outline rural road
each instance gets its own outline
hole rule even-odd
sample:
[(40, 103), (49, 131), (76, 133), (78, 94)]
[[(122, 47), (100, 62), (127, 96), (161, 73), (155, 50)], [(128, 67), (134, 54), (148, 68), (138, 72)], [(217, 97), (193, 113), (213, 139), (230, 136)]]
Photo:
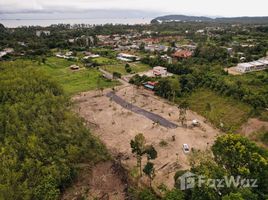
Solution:
[[(99, 71), (105, 75), (108, 79), (112, 80), (113, 79), (113, 75), (105, 70), (104, 70), (100, 68), (99, 67)], [(128, 85), (128, 82), (120, 78), (118, 79), (117, 80), (124, 85)]]
[(129, 110), (137, 114), (138, 114), (142, 115), (156, 123), (158, 123), (162, 126), (173, 129), (178, 127), (178, 125), (172, 122), (171, 122), (164, 118), (159, 115), (153, 113), (145, 110), (130, 103), (126, 101), (117, 95), (113, 92), (110, 92), (105, 95), (110, 98), (115, 102), (124, 108)]

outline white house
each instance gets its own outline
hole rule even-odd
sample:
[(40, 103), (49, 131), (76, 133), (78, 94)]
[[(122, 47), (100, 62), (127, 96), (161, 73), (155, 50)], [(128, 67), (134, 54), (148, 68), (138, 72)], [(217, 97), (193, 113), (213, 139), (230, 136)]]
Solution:
[(121, 53), (117, 55), (117, 59), (122, 60), (120, 61), (132, 62), (140, 60), (141, 59), (137, 56), (129, 54)]
[(157, 66), (153, 68), (153, 74), (156, 76), (161, 76), (159, 77), (166, 76), (167, 76), (167, 68), (161, 66)]
[(39, 37), (43, 34), (46, 36), (49, 36), (50, 35), (50, 31), (41, 30), (37, 30), (39, 31), (36, 31), (36, 36)]
[(263, 70), (268, 68), (268, 58), (261, 58), (263, 59), (258, 59), (260, 60), (244, 63), (239, 63), (235, 68), (236, 71), (243, 73), (255, 71), (258, 71)]

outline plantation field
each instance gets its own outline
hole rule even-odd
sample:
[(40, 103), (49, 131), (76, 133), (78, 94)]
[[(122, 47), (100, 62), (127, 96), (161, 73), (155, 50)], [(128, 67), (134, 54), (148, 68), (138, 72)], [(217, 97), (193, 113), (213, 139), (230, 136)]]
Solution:
[(222, 129), (226, 131), (235, 131), (245, 122), (246, 122), (249, 117), (250, 111), (251, 111), (251, 107), (238, 101), (228, 97), (223, 97), (216, 94), (216, 93), (206, 89), (200, 89), (192, 93), (189, 97), (186, 98), (186, 99), (190, 105), (190, 109), (202, 115), (212, 123), (218, 127), (220, 127), (221, 122), (223, 126)]
[[(111, 73), (116, 72), (121, 73), (119, 74), (125, 75), (130, 74), (126, 72), (125, 68), (125, 64), (118, 64), (116, 65), (107, 65), (101, 66), (101, 68)], [(148, 65), (141, 63), (129, 63), (130, 67), (132, 71), (129, 73), (136, 73), (143, 72), (147, 71), (151, 69)]]
[[(64, 59), (53, 57), (48, 57), (45, 62), (46, 63), (41, 63), (36, 61), (26, 60), (19, 60), (8, 62), (2, 62), (3, 65), (20, 66), (25, 67), (29, 66), (30, 67), (37, 68), (50, 76), (63, 87), (64, 90), (67, 95), (72, 95), (76, 94), (80, 92), (101, 88), (112, 87), (118, 84), (118, 82), (104, 79), (99, 71), (95, 69), (91, 69), (83, 68), (82, 64), (78, 62), (69, 61)], [(73, 64), (80, 65), (81, 69), (77, 71), (73, 71), (69, 69), (69, 66)]]

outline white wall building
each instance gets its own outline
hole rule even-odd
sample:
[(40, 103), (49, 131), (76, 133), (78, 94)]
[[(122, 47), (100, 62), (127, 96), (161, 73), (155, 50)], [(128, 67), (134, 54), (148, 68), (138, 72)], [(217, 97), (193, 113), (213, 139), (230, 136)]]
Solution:
[(50, 31), (41, 30), (37, 30), (39, 31), (36, 31), (36, 36), (39, 37), (43, 34), (46, 36), (49, 36), (50, 35)]
[(137, 56), (123, 53), (121, 53), (117, 55), (117, 59), (121, 60), (122, 61), (131, 62), (140, 60), (141, 59)]
[(261, 70), (268, 69), (268, 58), (261, 58), (263, 59), (258, 59), (260, 60), (244, 63), (240, 63), (235, 67), (236, 71), (243, 73), (255, 71), (259, 71)]
[(168, 72), (167, 74), (167, 68), (159, 66), (157, 66), (153, 68), (153, 74), (156, 76), (162, 76), (160, 77), (164, 76), (167, 76)]

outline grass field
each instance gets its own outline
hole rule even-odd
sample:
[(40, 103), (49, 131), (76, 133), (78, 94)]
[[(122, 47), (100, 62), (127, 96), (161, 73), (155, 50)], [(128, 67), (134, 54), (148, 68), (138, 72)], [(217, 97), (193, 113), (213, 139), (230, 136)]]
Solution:
[[(64, 90), (67, 95), (73, 95), (85, 91), (100, 88), (112, 87), (119, 83), (115, 81), (110, 81), (105, 79), (100, 76), (102, 75), (97, 69), (89, 69), (83, 68), (79, 62), (74, 62), (59, 58), (53, 57), (47, 58), (45, 63), (39, 63), (35, 61), (25, 60), (18, 60), (11, 62), (3, 62), (4, 65), (22, 66), (26, 66), (37, 67), (41, 71), (50, 76), (63, 87)], [(70, 71), (69, 66), (73, 64), (77, 64), (82, 68), (78, 71)]]
[(119, 63), (118, 60), (104, 57), (100, 57), (96, 58), (91, 59), (98, 64), (101, 65), (109, 65), (118, 64)]
[(226, 76), (225, 79), (226, 81), (234, 84), (239, 81), (240, 83), (241, 81), (242, 86), (247, 88), (252, 92), (258, 94), (263, 94), (267, 92), (268, 90), (268, 71), (257, 71), (259, 72), (255, 72), (247, 73), (242, 75), (236, 76)]
[[(128, 74), (125, 69), (125, 64), (119, 64), (115, 65), (107, 65), (101, 66), (101, 68), (111, 73), (116, 72), (117, 72), (123, 75), (127, 75)], [(137, 73), (147, 71), (151, 69), (148, 65), (141, 63), (129, 63), (130, 66), (132, 70), (131, 73)]]
[[(207, 118), (210, 122), (219, 127), (220, 127), (221, 122), (224, 126), (221, 128), (226, 131), (236, 131), (243, 123), (247, 121), (249, 114), (251, 110), (251, 107), (245, 104), (239, 102), (231, 98), (227, 97), (223, 97), (216, 94), (216, 93), (206, 89), (199, 89), (191, 94), (190, 96), (186, 98), (190, 105), (190, 108), (200, 114)], [(210, 103), (210, 112), (207, 108)]]

